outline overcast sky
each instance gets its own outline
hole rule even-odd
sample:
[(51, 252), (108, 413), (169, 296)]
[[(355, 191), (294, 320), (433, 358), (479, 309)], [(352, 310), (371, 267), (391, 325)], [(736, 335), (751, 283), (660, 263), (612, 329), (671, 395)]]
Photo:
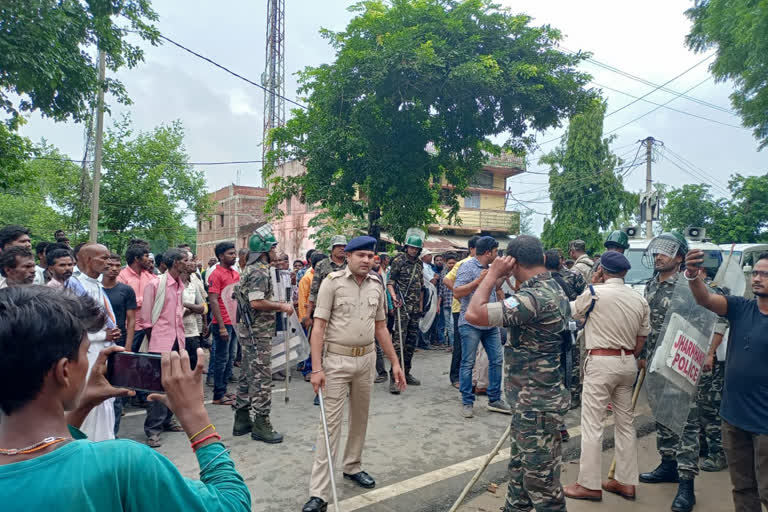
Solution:
[[(179, 118), (187, 131), (186, 146), (192, 161), (258, 160), (261, 156), (263, 95), (262, 91), (167, 43), (156, 48), (146, 44), (145, 62), (133, 69), (118, 73), (134, 103), (131, 107), (113, 107), (113, 116), (129, 109), (137, 127), (146, 130)], [(693, 2), (680, 0), (651, 0), (640, 5), (622, 1), (498, 0), (516, 12), (530, 14), (537, 25), (548, 24), (561, 30), (565, 37), (562, 46), (569, 50), (590, 50), (596, 60), (660, 85), (699, 62), (705, 55), (691, 53), (683, 44), (690, 25), (683, 13)], [(159, 30), (170, 38), (259, 83), (264, 64), (266, 1), (155, 0), (154, 7), (160, 16)], [(723, 194), (730, 174), (737, 172), (753, 176), (768, 171), (768, 150), (760, 152), (749, 130), (718, 124), (662, 108), (616, 131), (615, 152), (632, 163), (639, 140), (652, 135), (667, 147), (707, 174), (716, 194)], [(351, 17), (345, 8), (353, 2), (336, 0), (286, 0), (286, 96), (296, 98), (295, 71), (329, 61), (334, 57), (327, 43), (317, 34), (320, 27), (342, 30)], [(22, 133), (36, 141), (43, 137), (73, 158), (83, 158), (83, 126), (58, 123), (32, 116)], [(510, 180), (514, 197), (536, 212), (533, 225), (538, 232), (550, 207), (546, 197), (546, 175), (523, 174)], [(260, 185), (259, 164), (205, 167), (210, 190), (238, 181), (243, 185)], [(599, 84), (636, 96), (642, 96), (654, 88), (586, 62), (583, 67)], [(678, 97), (668, 106), (730, 125), (740, 125), (739, 117)], [(689, 96), (729, 109), (730, 84), (716, 84), (710, 79), (692, 90)], [(654, 180), (676, 186), (699, 181), (672, 164), (669, 156), (654, 164)], [(657, 107), (641, 101), (606, 118), (605, 131), (613, 130)], [(708, 77), (708, 61), (670, 83), (667, 87), (681, 93)], [(609, 113), (634, 100), (627, 95), (604, 89)], [(645, 189), (645, 167), (638, 167), (625, 178), (629, 190)], [(659, 104), (667, 101), (675, 95), (658, 90), (646, 98)], [(542, 171), (539, 152), (530, 157), (529, 171)], [(562, 130), (553, 130), (537, 136), (543, 142), (562, 134)], [(544, 151), (554, 148), (556, 141), (543, 146)]]

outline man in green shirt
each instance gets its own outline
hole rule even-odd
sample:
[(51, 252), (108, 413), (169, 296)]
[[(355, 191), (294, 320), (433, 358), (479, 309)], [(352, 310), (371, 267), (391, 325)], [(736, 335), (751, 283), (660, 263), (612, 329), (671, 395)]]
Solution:
[(66, 291), (36, 286), (0, 289), (0, 405), (4, 415), (0, 425), (0, 491), (3, 512), (25, 512), (54, 509), (60, 512), (178, 510), (244, 512), (252, 510), (249, 491), (212, 426), (202, 401), (202, 363), (191, 371), (187, 351), (167, 353), (162, 356), (162, 383), (167, 395), (150, 395), (150, 400), (160, 400), (175, 412), (187, 435), (196, 442), (194, 450), (201, 468), (199, 481), (184, 478), (169, 460), (145, 445), (126, 440), (90, 442), (77, 429), (92, 408), (108, 398), (131, 396), (133, 391), (111, 387), (105, 376), (107, 355), (124, 350), (114, 345), (100, 353), (88, 377), (88, 333), (101, 330), (106, 320), (102, 308), (88, 296), (78, 297)]

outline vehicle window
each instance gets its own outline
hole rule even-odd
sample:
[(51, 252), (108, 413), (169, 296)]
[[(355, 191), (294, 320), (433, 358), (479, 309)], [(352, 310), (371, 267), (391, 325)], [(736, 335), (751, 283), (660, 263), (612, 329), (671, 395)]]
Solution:
[(642, 249), (631, 249), (631, 248), (625, 252), (625, 255), (628, 259), (632, 267), (628, 272), (625, 278), (625, 283), (630, 284), (640, 284), (646, 282), (653, 276), (653, 269), (646, 267), (643, 263), (642, 258), (645, 251)]

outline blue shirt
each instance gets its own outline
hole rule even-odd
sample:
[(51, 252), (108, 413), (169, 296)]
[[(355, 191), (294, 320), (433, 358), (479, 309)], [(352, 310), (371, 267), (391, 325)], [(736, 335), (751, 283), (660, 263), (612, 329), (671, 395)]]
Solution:
[(768, 434), (768, 370), (768, 316), (759, 311), (756, 299), (748, 300), (742, 297), (727, 296), (728, 310), (726, 315), (730, 323), (730, 337), (728, 344), (725, 365), (725, 377), (720, 414), (723, 420), (738, 428), (752, 433), (764, 435)]
[[(481, 272), (488, 268), (480, 264), (477, 259), (473, 257), (460, 266), (454, 285), (454, 289), (472, 282), (477, 279)], [(465, 320), (465, 315), (474, 292), (459, 299), (461, 306), (459, 317), (458, 325), (470, 325), (478, 329), (485, 330), (489, 330), (497, 327), (479, 326), (471, 324)], [(490, 296), (489, 303), (496, 302), (496, 298), (495, 289), (492, 289)]]

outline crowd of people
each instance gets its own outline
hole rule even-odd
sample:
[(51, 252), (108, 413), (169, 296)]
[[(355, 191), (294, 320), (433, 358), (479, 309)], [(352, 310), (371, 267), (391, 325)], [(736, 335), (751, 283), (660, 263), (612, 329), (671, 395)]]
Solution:
[[(601, 501), (603, 490), (635, 500), (637, 483), (678, 483), (672, 511), (689, 512), (695, 505), (694, 480), (698, 472), (730, 469), (736, 511), (753, 512), (768, 504), (768, 376), (755, 362), (768, 360), (768, 253), (759, 258), (752, 271), (753, 300), (730, 296), (701, 267), (703, 257), (677, 233), (663, 233), (648, 245), (655, 273), (642, 295), (623, 284), (631, 262), (622, 254), (629, 246), (626, 234), (617, 230), (607, 237), (604, 254), (590, 258), (583, 240), (571, 241), (567, 257), (558, 249), (545, 250), (538, 238), (522, 235), (508, 241), (504, 256), (493, 236), (472, 236), (467, 247), (435, 252), (426, 249), (424, 233), (412, 228), (398, 253), (378, 252), (375, 238), (334, 236), (328, 248), (307, 251), (304, 262), (277, 252), (278, 242), (267, 224), (252, 234), (245, 248), (221, 241), (204, 269), (186, 244), (153, 256), (146, 240), (132, 240), (122, 256), (95, 242), (72, 246), (63, 231), (33, 249), (30, 231), (18, 225), (0, 228), (0, 350), (6, 357), (0, 359), (0, 487), (16, 498), (14, 510), (55, 503), (55, 491), (29, 492), (53, 479), (63, 492), (70, 484), (86, 490), (70, 510), (137, 509), (171, 487), (175, 503), (205, 510), (250, 510), (250, 496), (202, 402), (204, 380), (213, 388), (213, 404), (234, 408), (233, 434), (272, 444), (284, 441), (270, 421), (272, 381), (291, 377), (271, 364), (273, 338), (295, 314), (309, 339), (311, 355), (297, 366), (316, 393), (315, 403), (323, 407), (305, 512), (325, 511), (333, 495), (333, 464), (339, 449), (343, 411), (349, 402), (348, 436), (342, 466), (344, 477), (367, 489), (376, 482), (361, 466), (373, 384), (389, 382), (389, 392), (397, 395), (419, 384), (416, 350), (450, 350), (449, 384), (459, 391), (462, 418), (471, 419), (477, 395), (487, 395), (487, 409), (510, 416), (512, 448), (505, 510), (565, 511), (568, 498)], [(679, 278), (686, 280), (697, 303), (719, 316), (682, 433), (656, 423), (660, 466), (639, 474), (633, 396), (664, 334), (665, 321)], [(121, 350), (162, 354), (164, 396), (113, 388), (105, 379), (107, 355)], [(170, 462), (155, 451), (165, 432), (186, 432), (200, 464), (201, 483), (183, 479)], [(561, 444), (568, 441), (564, 413), (581, 406), (581, 455), (578, 481), (562, 487), (560, 480)], [(146, 407), (146, 446), (116, 439), (125, 405)], [(601, 457), (604, 420), (609, 412), (615, 417), (616, 473), (602, 481)], [(121, 487), (141, 478), (147, 493), (124, 493)], [(714, 351), (727, 341), (727, 359), (719, 360)], [(227, 393), (229, 382), (237, 382), (236, 394)]]

